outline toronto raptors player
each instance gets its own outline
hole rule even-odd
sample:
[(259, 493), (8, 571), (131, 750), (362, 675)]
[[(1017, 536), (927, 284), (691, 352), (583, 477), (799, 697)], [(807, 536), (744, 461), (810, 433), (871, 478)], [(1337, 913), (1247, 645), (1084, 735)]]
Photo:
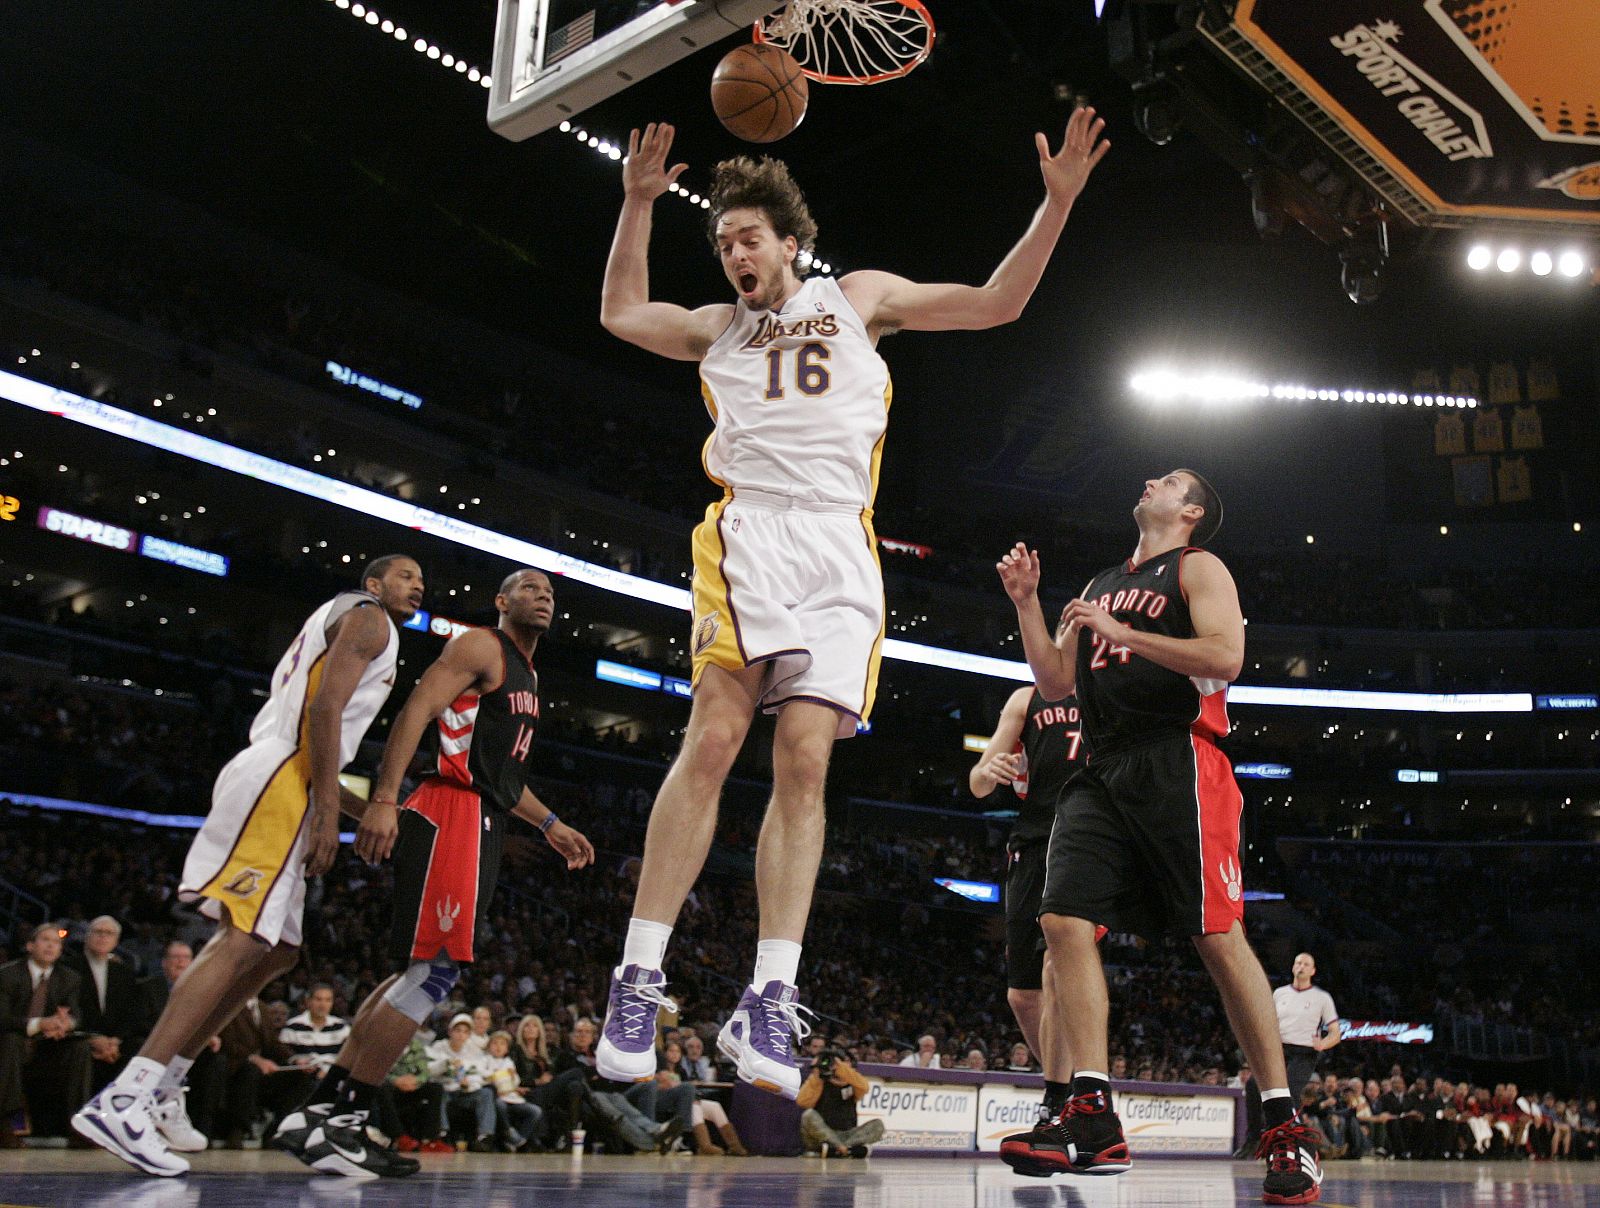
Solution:
[(1064, 785), (1085, 756), (1076, 697), (1049, 701), (1032, 685), (1012, 692), (982, 756), (969, 773), (969, 786), (975, 798), (989, 799), (1003, 792), (1013, 800), (1019, 813), (1008, 840), (1005, 891), (1007, 998), (1027, 1043), (1037, 1057), (1046, 1079), (1042, 1118), (1053, 1119), (1066, 1104), (1072, 1070), (1071, 1058), (1060, 1043), (1054, 1008), (1054, 979), (1038, 919), (1046, 877), (1046, 855)]
[[(500, 619), (494, 629), (470, 629), (451, 639), (417, 684), (391, 729), (376, 785), (356, 837), (357, 854), (374, 863), (394, 853), (396, 897), (389, 952), (401, 971), (376, 988), (357, 1013), (351, 1036), (306, 1104), (283, 1118), (273, 1142), (314, 1168), (350, 1177), (401, 1176), (414, 1172), (415, 1164), (373, 1144), (364, 1128), (375, 1094), (416, 1030), (448, 996), (464, 966), (473, 963), (498, 874), (508, 819), (515, 816), (536, 827), (572, 871), (592, 863), (595, 854), (586, 837), (564, 824), (528, 787), (529, 755), (541, 713), (533, 655), (555, 612), (551, 581), (541, 570), (523, 569), (506, 576), (494, 600)], [(398, 789), (427, 727), (437, 724), (439, 748), (435, 769), (398, 808)]]
[(1077, 692), (1090, 761), (1069, 783), (1051, 849), (1041, 920), (1058, 980), (1061, 1030), (1076, 1063), (1071, 1098), (1059, 1119), (1002, 1142), (1002, 1159), (1025, 1173), (1117, 1174), (1130, 1168), (1130, 1154), (1113, 1107), (1108, 1076), (1107, 993), (1093, 926), (1127, 888), (1143, 885), (1155, 927), (1191, 938), (1218, 990), (1239, 1044), (1262, 1083), (1265, 1124), (1260, 1154), (1269, 1161), (1262, 1198), (1268, 1203), (1303, 1204), (1319, 1198), (1321, 1179), (1313, 1133), (1294, 1116), (1270, 986), (1244, 935), (1238, 828), (1243, 803), (1229, 763), (1215, 743), (1227, 733), (1226, 688), (1243, 667), (1244, 623), (1235, 584), (1220, 559), (1200, 548), (1220, 528), (1223, 506), (1215, 490), (1197, 472), (1180, 469), (1148, 481), (1134, 511), (1140, 538), (1132, 558), (1097, 575), (1064, 612), (1064, 641), (1052, 642), (1038, 602), (1038, 555), (1018, 544), (997, 567), (1019, 615), (1026, 654), (1041, 691), (1053, 696)]
[(883, 595), (871, 519), (891, 395), (889, 373), (875, 346), (893, 330), (984, 329), (1016, 319), (1039, 282), (1077, 195), (1108, 146), (1091, 109), (1074, 112), (1059, 153), (1035, 136), (1046, 196), (1028, 229), (984, 285), (919, 284), (879, 270), (804, 280), (799, 254), (811, 249), (817, 229), (785, 165), (770, 159), (725, 161), (713, 173), (709, 234), (735, 299), (693, 310), (651, 299), (647, 256), (653, 203), (686, 168), (666, 165), (674, 128), (655, 124), (631, 134), (623, 176), (625, 197), (606, 271), (600, 320), (612, 334), (662, 356), (699, 363), (703, 397), (714, 424), (702, 461), (722, 494), (693, 536), (693, 702), (685, 740), (652, 808), (632, 920), (612, 983), (597, 1067), (608, 1078), (638, 1082), (655, 1077), (655, 1020), (667, 999), (662, 965), (672, 926), (703, 864), (714, 832), (718, 795), (757, 708), (776, 713), (772, 798), (755, 852), (760, 919), (755, 970), (718, 1043), (745, 1082), (793, 1098), (801, 1085), (792, 1046), (807, 1031), (797, 999), (799, 957), (824, 837), (823, 784), (833, 741), (854, 734), (872, 709), (883, 628)]

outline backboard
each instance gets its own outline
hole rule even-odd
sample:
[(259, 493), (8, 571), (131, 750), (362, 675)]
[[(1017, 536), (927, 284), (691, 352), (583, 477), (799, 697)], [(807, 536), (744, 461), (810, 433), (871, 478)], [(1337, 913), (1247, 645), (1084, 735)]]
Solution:
[(499, 0), (488, 117), (489, 128), (515, 142), (542, 132), (707, 45), (741, 31), (749, 31), (755, 22), (783, 4), (782, 0)]

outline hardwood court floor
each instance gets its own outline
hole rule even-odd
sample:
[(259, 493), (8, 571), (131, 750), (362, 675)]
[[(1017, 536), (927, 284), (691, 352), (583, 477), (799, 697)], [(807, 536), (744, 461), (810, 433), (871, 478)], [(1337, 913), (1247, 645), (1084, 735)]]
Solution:
[[(357, 1182), (314, 1174), (282, 1154), (219, 1152), (200, 1155), (190, 1176), (167, 1180), (142, 1177), (107, 1155), (91, 1152), (34, 1150), (0, 1153), (0, 1205), (39, 1208), (577, 1208), (1179, 1208), (1218, 1208), (1260, 1204), (1260, 1164), (1209, 1160), (1145, 1160), (1120, 1177), (1037, 1180), (1015, 1176), (994, 1158), (880, 1158), (863, 1161), (768, 1159), (447, 1155), (425, 1160), (421, 1173), (407, 1180)], [(1600, 1208), (1600, 1163), (1422, 1163), (1366, 1161), (1329, 1164), (1323, 1188), (1324, 1208)]]

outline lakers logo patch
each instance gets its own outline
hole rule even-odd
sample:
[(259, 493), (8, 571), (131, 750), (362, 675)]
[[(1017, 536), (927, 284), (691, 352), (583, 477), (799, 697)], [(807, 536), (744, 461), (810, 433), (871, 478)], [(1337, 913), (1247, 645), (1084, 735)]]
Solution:
[(702, 654), (714, 644), (720, 629), (720, 624), (716, 614), (709, 614), (698, 621), (694, 630), (692, 644), (692, 654), (697, 655)]
[(223, 892), (242, 898), (248, 898), (257, 892), (265, 875), (261, 870), (247, 867), (222, 886)]
[(451, 931), (461, 911), (461, 904), (453, 901), (447, 894), (441, 901), (436, 904), (436, 916), (439, 932), (446, 933)]

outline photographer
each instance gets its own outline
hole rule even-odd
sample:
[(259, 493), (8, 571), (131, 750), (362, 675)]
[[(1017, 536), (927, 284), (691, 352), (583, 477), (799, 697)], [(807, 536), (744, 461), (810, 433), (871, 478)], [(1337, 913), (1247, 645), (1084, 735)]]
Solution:
[(821, 1151), (822, 1156), (866, 1158), (869, 1146), (882, 1139), (884, 1128), (881, 1120), (872, 1120), (863, 1125), (858, 1124), (857, 1102), (869, 1092), (869, 1083), (854, 1067), (846, 1055), (833, 1048), (820, 1053), (798, 1093), (796, 1103), (802, 1110), (800, 1125), (802, 1141), (807, 1151)]

